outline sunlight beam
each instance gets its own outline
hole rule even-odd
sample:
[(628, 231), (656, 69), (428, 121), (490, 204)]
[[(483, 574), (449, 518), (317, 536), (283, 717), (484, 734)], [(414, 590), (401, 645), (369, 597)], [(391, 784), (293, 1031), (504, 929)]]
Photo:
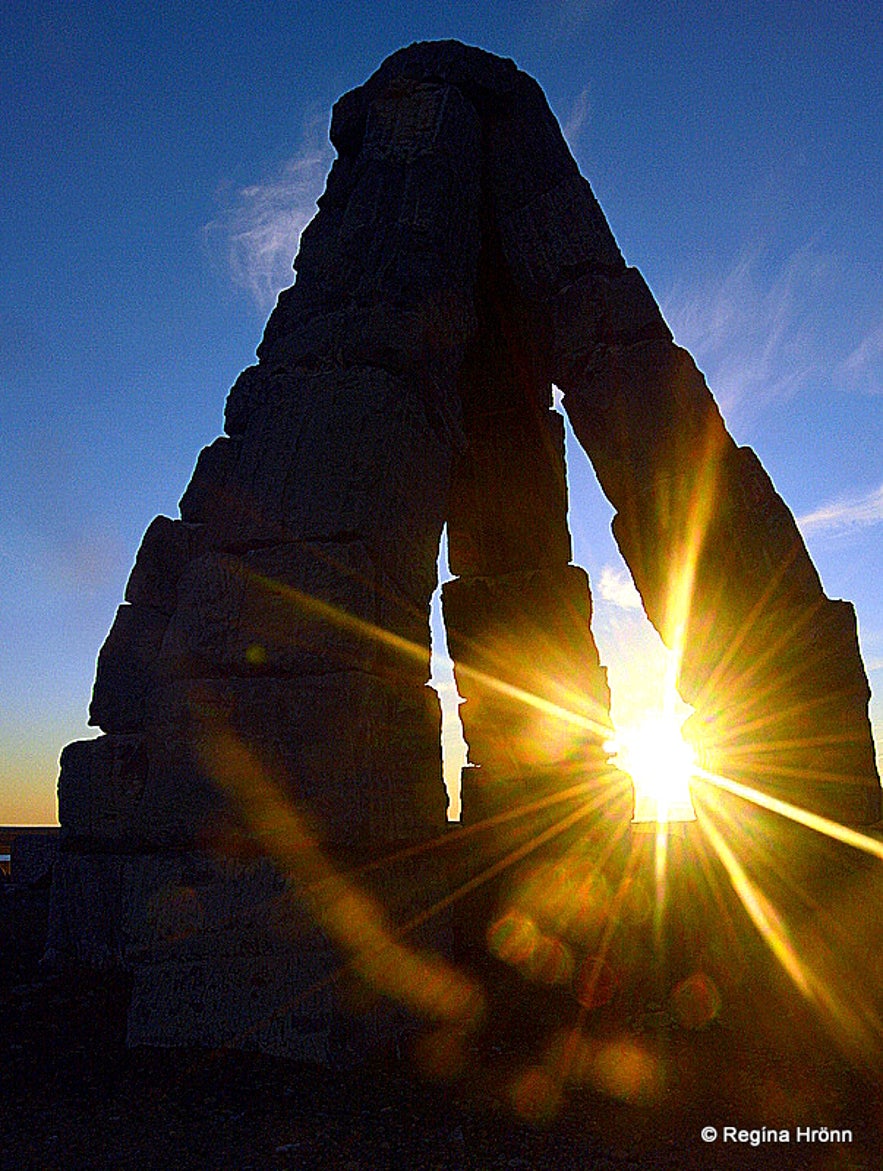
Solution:
[(694, 770), (694, 777), (808, 828), (877, 858), (883, 861), (883, 842), (823, 816), (801, 808), (781, 799), (776, 798), (748, 786), (711, 772), (697, 766)]
[[(251, 574), (251, 578), (266, 590), (316, 618), (364, 637), (372, 639), (407, 658), (423, 658), (426, 652), (423, 646), (351, 614), (344, 610), (296, 588), (259, 574)], [(598, 710), (598, 718), (592, 718), (563, 706), (458, 661), (457, 670), (463, 679), (472, 679), (481, 685), (564, 723), (604, 738), (609, 738), (611, 729), (607, 713), (596, 702), (591, 705)]]
[(732, 886), (762, 938), (803, 995), (808, 999), (815, 999), (812, 981), (790, 940), (786, 926), (768, 899), (751, 880), (720, 832), (707, 817), (702, 819), (702, 828), (728, 873)]
[(856, 997), (854, 988), (844, 983), (845, 974), (835, 970), (810, 950), (816, 963), (815, 967), (801, 957), (800, 950), (807, 951), (807, 940), (795, 942), (785, 921), (754, 881), (750, 878), (719, 830), (713, 824), (710, 816), (711, 810), (700, 807), (702, 829), (724, 867), (734, 890), (764, 942), (803, 997), (817, 1008), (827, 1023), (835, 1027), (839, 1037), (851, 1046), (879, 1048), (880, 1023), (875, 1013)]

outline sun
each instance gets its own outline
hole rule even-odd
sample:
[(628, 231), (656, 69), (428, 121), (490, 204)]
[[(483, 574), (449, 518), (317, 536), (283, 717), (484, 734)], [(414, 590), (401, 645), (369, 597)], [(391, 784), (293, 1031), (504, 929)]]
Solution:
[(646, 713), (636, 722), (617, 729), (615, 738), (606, 746), (613, 754), (612, 761), (632, 778), (635, 791), (634, 823), (649, 822), (663, 823), (696, 820), (690, 793), (690, 779), (696, 767), (695, 753), (682, 734), (683, 718), (674, 712), (665, 710)]

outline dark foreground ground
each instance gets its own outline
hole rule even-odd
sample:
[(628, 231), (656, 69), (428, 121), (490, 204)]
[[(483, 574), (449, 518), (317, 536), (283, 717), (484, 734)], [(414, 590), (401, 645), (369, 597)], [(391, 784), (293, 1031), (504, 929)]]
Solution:
[[(833, 1168), (842, 1171), (876, 1171), (883, 1166), (880, 1087), (873, 1070), (858, 1067), (786, 1005), (761, 1029), (753, 1008), (727, 1014), (695, 1033), (647, 1018), (635, 1034), (644, 1047), (664, 1047), (669, 1080), (649, 1101), (631, 1101), (578, 1086), (550, 1102), (540, 1066), (527, 1065), (516, 1044), (477, 1051), (454, 1076), (435, 1082), (415, 1076), (410, 1056), (386, 1055), (367, 1067), (336, 1073), (256, 1055), (185, 1050), (130, 1050), (124, 1046), (126, 983), (93, 975), (50, 975), (39, 968), (49, 892), (25, 891), (0, 882), (0, 1170), (35, 1168), (315, 1169), (469, 1169), (594, 1169), (598, 1171), (729, 1169)], [(791, 1143), (722, 1141), (723, 1127), (790, 1129)], [(852, 1142), (796, 1141), (796, 1126), (852, 1129)], [(520, 1118), (512, 1100), (520, 1069), (523, 1073)], [(717, 1142), (704, 1142), (700, 1131), (711, 1125), (719, 1130)], [(627, 1046), (621, 1052), (626, 1076), (630, 1059)]]

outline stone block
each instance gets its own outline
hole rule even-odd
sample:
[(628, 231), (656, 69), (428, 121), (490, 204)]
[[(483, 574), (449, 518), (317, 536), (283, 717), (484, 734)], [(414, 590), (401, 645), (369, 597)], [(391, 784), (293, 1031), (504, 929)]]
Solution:
[(164, 637), (160, 659), (166, 675), (196, 678), (218, 676), (299, 676), (353, 669), (425, 683), (429, 676), (429, 627), (427, 606), (417, 607), (377, 569), (363, 541), (279, 545), (242, 554), (208, 553), (192, 561), (178, 585), (179, 604)]
[(182, 681), (169, 686), (156, 704), (156, 722), (148, 730), (155, 746), (135, 830), (143, 841), (166, 845), (196, 840), (228, 807), (229, 787), (219, 755), (227, 744), (243, 749), (258, 792), (267, 782), (284, 794), (309, 834), (330, 843), (373, 843), (420, 839), (442, 831), (445, 823), (446, 797), (441, 775), (439, 706), (436, 693), (426, 686), (399, 687), (356, 671), (287, 680), (271, 678)]
[(759, 608), (739, 626), (730, 623), (703, 644), (688, 640), (681, 689), (698, 710), (691, 723), (704, 758), (712, 770), (829, 817), (865, 825), (879, 819), (880, 797), (867, 712), (870, 691), (858, 653), (854, 612), (849, 604), (821, 598), (802, 608)]
[(134, 567), (127, 583), (125, 595), (126, 602), (168, 615), (174, 611), (177, 601), (177, 582), (190, 560), (201, 551), (204, 534), (201, 527), (159, 515), (151, 522), (142, 539)]
[(254, 365), (243, 370), (237, 378), (227, 397), (224, 414), (224, 429), (228, 437), (237, 437), (245, 431), (250, 416), (272, 396), (272, 389), (280, 380), (286, 384), (289, 380), (286, 371)]
[(370, 104), (393, 87), (402, 87), (423, 82), (444, 82), (460, 90), (485, 114), (484, 106), (488, 102), (493, 103), (495, 96), (513, 94), (531, 84), (538, 91), (539, 86), (516, 68), (511, 60), (492, 56), (480, 50), (451, 41), (416, 43), (391, 55), (363, 85), (341, 96), (333, 107), (330, 135), (331, 142), (344, 158), (356, 156), (362, 147)]
[(636, 344), (597, 347), (591, 362), (572, 383), (563, 383), (564, 406), (579, 441), (591, 459), (605, 493), (617, 509), (627, 510), (656, 497), (653, 530), (667, 524), (667, 516), (692, 503), (692, 486), (699, 479), (704, 485), (725, 451), (735, 449), (701, 373), (687, 352), (660, 339)]
[[(509, 245), (513, 243), (508, 224), (523, 224), (530, 215), (526, 210), (533, 206), (542, 207), (552, 192), (581, 178), (564, 140), (558, 123), (547, 107), (542, 113), (540, 107), (545, 106), (542, 91), (529, 94), (529, 103), (518, 108), (512, 103), (490, 114), (489, 120), (503, 136), (489, 135), (486, 146), (487, 192), (493, 206), (494, 218), (506, 240), (504, 247), (509, 258)], [(603, 235), (619, 256), (612, 236), (604, 222)]]
[(420, 376), (424, 398), (438, 416), (435, 427), (456, 437), (460, 426), (458, 405), (451, 395), (452, 374), (462, 362), (466, 339), (474, 329), (475, 315), (470, 290), (452, 285), (427, 296), (417, 304), (402, 304), (392, 316), (383, 302), (368, 294), (363, 303), (345, 305), (340, 298), (329, 292), (327, 308), (297, 313), (295, 319), (269, 352), (269, 361), (279, 362), (291, 369), (318, 369), (332, 365), (381, 369), (393, 375)]
[(46, 960), (50, 963), (81, 965), (98, 969), (121, 967), (126, 949), (121, 914), (124, 867), (127, 861), (123, 856), (111, 854), (82, 854), (61, 850), (55, 862), (51, 894)]
[(321, 213), (304, 232), (296, 265), (299, 279), (280, 301), (269, 322), (258, 354), (262, 364), (292, 366), (306, 362), (370, 362), (392, 371), (437, 365), (456, 369), (473, 317), (470, 301), (480, 242), (478, 212), (480, 129), (474, 108), (455, 89), (437, 83), (403, 82), (376, 95), (364, 113), (368, 122), (354, 163), (333, 168)]
[(128, 1017), (127, 1040), (133, 1046), (177, 1047), (191, 1045), (212, 1049), (225, 1048), (260, 1051), (301, 1061), (332, 1065), (332, 1031), (339, 1012), (333, 989), (327, 983), (336, 963), (329, 947), (324, 954), (311, 950), (282, 956), (235, 957), (220, 965), (210, 960), (139, 965), (136, 970)]
[(576, 279), (592, 271), (624, 268), (624, 261), (588, 183), (579, 174), (574, 174), (498, 220), (503, 251), (517, 289), (528, 300), (543, 301), (558, 294)]
[(744, 583), (751, 579), (756, 583), (764, 582), (764, 606), (772, 611), (812, 605), (822, 599), (822, 586), (818, 573), (808, 554), (794, 518), (752, 449), (740, 446), (733, 454), (728, 471), (728, 483), (723, 504), (726, 509), (729, 531), (722, 536), (721, 546), (736, 549), (740, 561), (738, 581)]
[(597, 346), (628, 345), (653, 340), (671, 341), (671, 333), (652, 294), (637, 269), (628, 267), (612, 275), (605, 272), (590, 272), (565, 285), (550, 301), (551, 341), (554, 352), (552, 379), (560, 386), (567, 386), (596, 355)]
[(145, 707), (158, 681), (157, 664), (161, 645), (169, 620), (167, 613), (139, 604), (124, 604), (118, 608), (113, 625), (99, 654), (92, 700), (89, 711), (89, 724), (100, 727), (104, 732), (123, 733), (136, 732), (143, 727)]
[(129, 833), (144, 787), (148, 770), (147, 749), (142, 734), (114, 734), (68, 744), (63, 751), (58, 788), (59, 818), (66, 837), (104, 841), (125, 838)]
[(196, 853), (153, 854), (79, 852), (67, 845), (59, 858), (50, 922), (50, 957), (56, 962), (111, 964), (131, 971), (166, 964), (208, 963), (220, 967), (239, 959), (289, 954), (296, 943), (308, 952), (328, 948), (303, 905), (289, 892), (288, 882), (266, 858), (239, 860)]
[[(381, 857), (363, 872), (347, 858), (314, 846), (304, 848), (288, 839), (281, 829), (276, 841), (266, 835), (254, 843), (265, 851), (248, 857), (190, 851), (164, 854), (133, 854), (126, 859), (121, 870), (121, 918), (125, 965), (213, 961), (221, 966), (229, 959), (326, 950), (330, 938), (340, 957), (354, 954), (366, 937), (387, 933), (395, 923), (404, 923), (428, 909), (442, 892), (440, 860), (435, 854)], [(437, 937), (440, 929), (436, 924), (428, 933), (417, 932), (415, 947)]]
[(172, 723), (151, 726), (147, 735), (150, 747), (149, 766), (142, 796), (131, 824), (131, 838), (141, 850), (173, 850), (190, 849), (204, 841), (211, 843), (218, 839), (237, 838), (239, 825), (223, 793), (202, 764), (198, 726), (191, 718), (190, 724)]
[(303, 903), (292, 894), (286, 877), (264, 856), (233, 858), (226, 855), (187, 851), (173, 854), (139, 854), (127, 859), (122, 872), (121, 918), (125, 965), (131, 969), (141, 964), (184, 963), (212, 960), (220, 964), (232, 958), (285, 953), (293, 946), (308, 946), (317, 929)]
[(414, 976), (439, 975), (433, 952), (448, 927), (434, 915), (431, 927), (418, 929), (402, 940), (394, 928), (433, 906), (442, 892), (440, 861), (430, 856), (393, 857), (365, 875), (348, 875), (315, 850), (306, 861), (295, 853), (285, 876), (284, 848), (274, 866), (264, 859), (244, 863), (186, 855), (176, 858), (133, 858), (125, 867), (123, 898), (127, 964), (135, 971), (128, 1034), (129, 1044), (226, 1046), (264, 1051), (294, 1059), (331, 1063), (364, 1056), (376, 1045), (394, 1038), (409, 1012), (431, 1014), (435, 1006), (414, 983)]
[(459, 579), (443, 585), (443, 606), (459, 693), (466, 699), (460, 709), (471, 764), (479, 768), (468, 778), (487, 787), (492, 780), (507, 783), (499, 789), (501, 801), (514, 803), (511, 788), (513, 780), (553, 771), (561, 783), (568, 783), (568, 761), (584, 761), (610, 733), (608, 685), (590, 629), (591, 605), (586, 574), (575, 566), (562, 567), (492, 579)]
[(437, 414), (423, 401), (421, 387), (412, 380), (394, 378), (383, 371), (348, 370), (300, 376), (294, 393), (276, 409), (263, 408), (253, 415), (242, 438), (219, 441), (203, 452), (181, 506), (183, 519), (205, 524), (213, 547), (241, 552), (262, 545), (299, 541), (322, 542), (359, 539), (365, 542), (377, 566), (418, 606), (428, 600), (435, 585), (438, 542), (443, 522), (452, 456), (451, 437), (437, 430)]
[(468, 445), (454, 469), (448, 508), (448, 555), (451, 571), (457, 575), (490, 576), (568, 564), (572, 554), (568, 522), (563, 420), (552, 410), (513, 410), (476, 414), (468, 423)]
[(242, 446), (242, 437), (238, 435), (231, 437), (219, 437), (200, 451), (193, 474), (179, 503), (183, 523), (202, 525), (228, 510), (252, 516), (255, 541), (270, 539), (283, 540), (286, 536), (277, 523), (275, 527), (257, 511), (255, 502), (239, 500), (235, 494), (235, 473)]

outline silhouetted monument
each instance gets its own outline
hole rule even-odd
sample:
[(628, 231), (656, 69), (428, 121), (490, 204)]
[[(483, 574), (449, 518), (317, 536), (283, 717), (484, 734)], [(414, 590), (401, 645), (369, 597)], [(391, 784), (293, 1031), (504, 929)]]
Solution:
[[(334, 107), (330, 137), (338, 153), (316, 216), (301, 238), (296, 283), (279, 296), (253, 365), (240, 375), (227, 400), (224, 435), (202, 452), (175, 521), (159, 516), (146, 531), (121, 607), (99, 657), (90, 718), (104, 735), (64, 749), (59, 794), (64, 845), (56, 876), (51, 944), (58, 955), (128, 965), (136, 978), (130, 1027), (134, 1041), (256, 1045), (286, 1053), (323, 1055), (334, 1031), (335, 1001), (324, 982), (337, 960), (324, 917), (281, 912), (285, 880), (256, 854), (274, 852), (264, 779), (297, 813), (283, 850), (305, 852), (316, 888), (333, 881), (331, 865), (353, 867), (444, 833), (438, 700), (429, 688), (429, 610), (442, 527), (447, 522), (452, 573), (442, 597), (472, 766), (464, 772), (463, 820), (474, 825), (545, 793), (567, 761), (597, 769), (610, 720), (607, 681), (591, 632), (587, 574), (570, 563), (562, 419), (550, 409), (553, 384), (616, 512), (613, 530), (650, 618), (668, 644), (683, 647), (680, 682), (708, 767), (846, 823), (877, 820), (880, 795), (852, 606), (826, 598), (793, 519), (752, 450), (736, 447), (691, 356), (676, 345), (641, 275), (625, 261), (537, 83), (507, 61), (451, 41), (404, 48)], [(393, 879), (380, 867), (368, 886), (394, 919), (419, 911), (421, 883), (443, 890), (415, 852)]]

